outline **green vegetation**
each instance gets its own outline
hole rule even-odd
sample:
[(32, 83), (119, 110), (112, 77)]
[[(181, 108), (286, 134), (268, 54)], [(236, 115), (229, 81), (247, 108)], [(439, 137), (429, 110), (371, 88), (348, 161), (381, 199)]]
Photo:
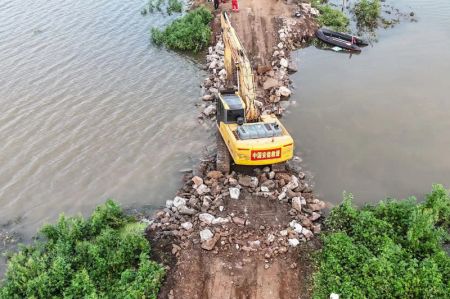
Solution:
[(210, 11), (202, 6), (189, 12), (181, 18), (174, 21), (163, 30), (156, 28), (151, 28), (151, 34), (153, 42), (158, 45), (164, 45), (169, 48), (176, 50), (197, 52), (199, 51), (209, 44), (211, 37), (211, 29), (209, 24), (213, 17)]
[(367, 27), (372, 28), (377, 26), (377, 23), (380, 16), (381, 11), (381, 7), (380, 0), (361, 0), (355, 4), (354, 8), (354, 12), (356, 17), (358, 26), (363, 27)]
[(183, 8), (183, 3), (178, 0), (168, 0), (168, 3), (167, 12), (170, 16), (173, 12), (177, 13), (181, 13)]
[(339, 10), (334, 8), (328, 4), (324, 1), (318, 0), (312, 0), (311, 5), (315, 8), (319, 10), (320, 14), (318, 18), (319, 23), (321, 26), (325, 26), (337, 31), (348, 31), (349, 19), (344, 13)]
[(0, 288), (0, 298), (156, 298), (165, 270), (158, 264), (149, 260), (150, 247), (148, 242), (143, 235), (143, 230), (145, 226), (124, 215), (119, 206), (109, 199), (104, 205), (98, 207), (90, 217), (86, 220), (81, 217), (68, 218), (61, 216), (57, 224), (44, 226), (39, 233), (38, 240), (32, 246), (22, 247), (20, 251), (12, 256), (9, 262), (5, 280)]
[[(161, 13), (163, 9), (161, 5), (165, 4), (166, 0), (149, 0), (146, 6), (142, 8), (141, 13), (142, 15), (146, 15), (148, 13), (152, 13), (156, 10)], [(170, 15), (173, 13), (181, 13), (183, 8), (183, 3), (179, 0), (168, 0), (167, 3), (166, 8), (166, 12)]]
[(450, 199), (448, 191), (441, 185), (434, 185), (431, 193), (426, 198), (424, 203), (417, 204), (414, 198), (402, 201), (392, 200), (384, 201), (375, 206), (367, 206), (359, 210), (352, 206), (352, 197), (347, 194), (341, 205), (333, 209), (325, 224), (330, 232), (323, 237), (323, 248), (319, 256), (319, 270), (315, 276), (315, 289), (314, 298), (328, 298), (331, 293), (341, 294), (341, 298), (449, 298), (450, 290), (450, 257), (442, 246), (449, 241), (450, 215)]

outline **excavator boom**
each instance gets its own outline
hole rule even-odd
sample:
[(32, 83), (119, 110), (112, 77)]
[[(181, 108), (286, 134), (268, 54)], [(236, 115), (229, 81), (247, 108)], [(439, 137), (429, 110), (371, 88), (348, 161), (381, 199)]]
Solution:
[(238, 86), (238, 92), (245, 104), (245, 112), (246, 120), (249, 122), (257, 121), (260, 115), (259, 111), (255, 105), (256, 91), (252, 68), (243, 46), (236, 33), (234, 28), (233, 28), (226, 12), (223, 12), (221, 16), (221, 25), (223, 33), (224, 46), (224, 63), (227, 74), (227, 80), (232, 80), (232, 78), (235, 74), (234, 69), (236, 69), (236, 74)]

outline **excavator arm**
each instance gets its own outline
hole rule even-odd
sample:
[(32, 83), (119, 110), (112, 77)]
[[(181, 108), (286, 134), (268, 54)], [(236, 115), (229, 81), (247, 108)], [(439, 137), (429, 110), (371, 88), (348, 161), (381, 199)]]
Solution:
[(236, 74), (238, 86), (238, 93), (245, 104), (245, 114), (247, 122), (254, 122), (259, 120), (260, 112), (255, 105), (256, 94), (256, 90), (252, 68), (250, 62), (240, 41), (233, 27), (226, 12), (223, 12), (221, 16), (221, 25), (223, 34), (224, 46), (224, 63), (227, 74), (227, 80), (232, 80), (235, 74), (234, 70), (236, 70)]

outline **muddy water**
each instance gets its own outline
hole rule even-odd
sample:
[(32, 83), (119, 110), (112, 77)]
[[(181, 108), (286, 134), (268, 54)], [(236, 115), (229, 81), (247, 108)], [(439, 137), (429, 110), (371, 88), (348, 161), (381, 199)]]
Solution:
[(128, 207), (141, 206), (158, 206), (168, 197), (172, 197), (181, 180), (180, 169), (192, 166), (208, 137), (196, 121), (197, 111), (194, 105), (200, 96), (198, 85), (202, 77), (197, 65), (184, 57), (152, 46), (149, 41), (149, 28), (169, 20), (160, 16), (140, 16), (142, 1), (101, 0), (95, 1), (25, 0), (0, 1), (0, 224), (19, 217), (23, 219), (12, 227), (29, 237), (43, 222), (55, 220), (59, 213), (73, 214), (90, 212), (94, 206), (111, 197)]
[(450, 2), (446, 0), (429, 1), (425, 0), (395, 1), (405, 12), (414, 11), (419, 21), (415, 23), (404, 22), (392, 29), (378, 31), (379, 42), (364, 49), (361, 55), (353, 56), (310, 48), (297, 52), (295, 58), (299, 62), (300, 71), (291, 77), (297, 90), (293, 99), (297, 102), (290, 107), (290, 112), (284, 120), (294, 136), (308, 169), (315, 175), (316, 189), (324, 199), (338, 203), (344, 190), (352, 192), (359, 203), (377, 201), (387, 196), (402, 198), (411, 195), (421, 197), (430, 190), (432, 183), (442, 183), (450, 186)]

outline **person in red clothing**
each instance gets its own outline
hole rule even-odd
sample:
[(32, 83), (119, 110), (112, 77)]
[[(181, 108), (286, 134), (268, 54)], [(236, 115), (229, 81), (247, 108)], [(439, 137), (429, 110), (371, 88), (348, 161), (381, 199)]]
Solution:
[(238, 0), (232, 0), (232, 10), (236, 12), (240, 11), (239, 10), (238, 4)]

